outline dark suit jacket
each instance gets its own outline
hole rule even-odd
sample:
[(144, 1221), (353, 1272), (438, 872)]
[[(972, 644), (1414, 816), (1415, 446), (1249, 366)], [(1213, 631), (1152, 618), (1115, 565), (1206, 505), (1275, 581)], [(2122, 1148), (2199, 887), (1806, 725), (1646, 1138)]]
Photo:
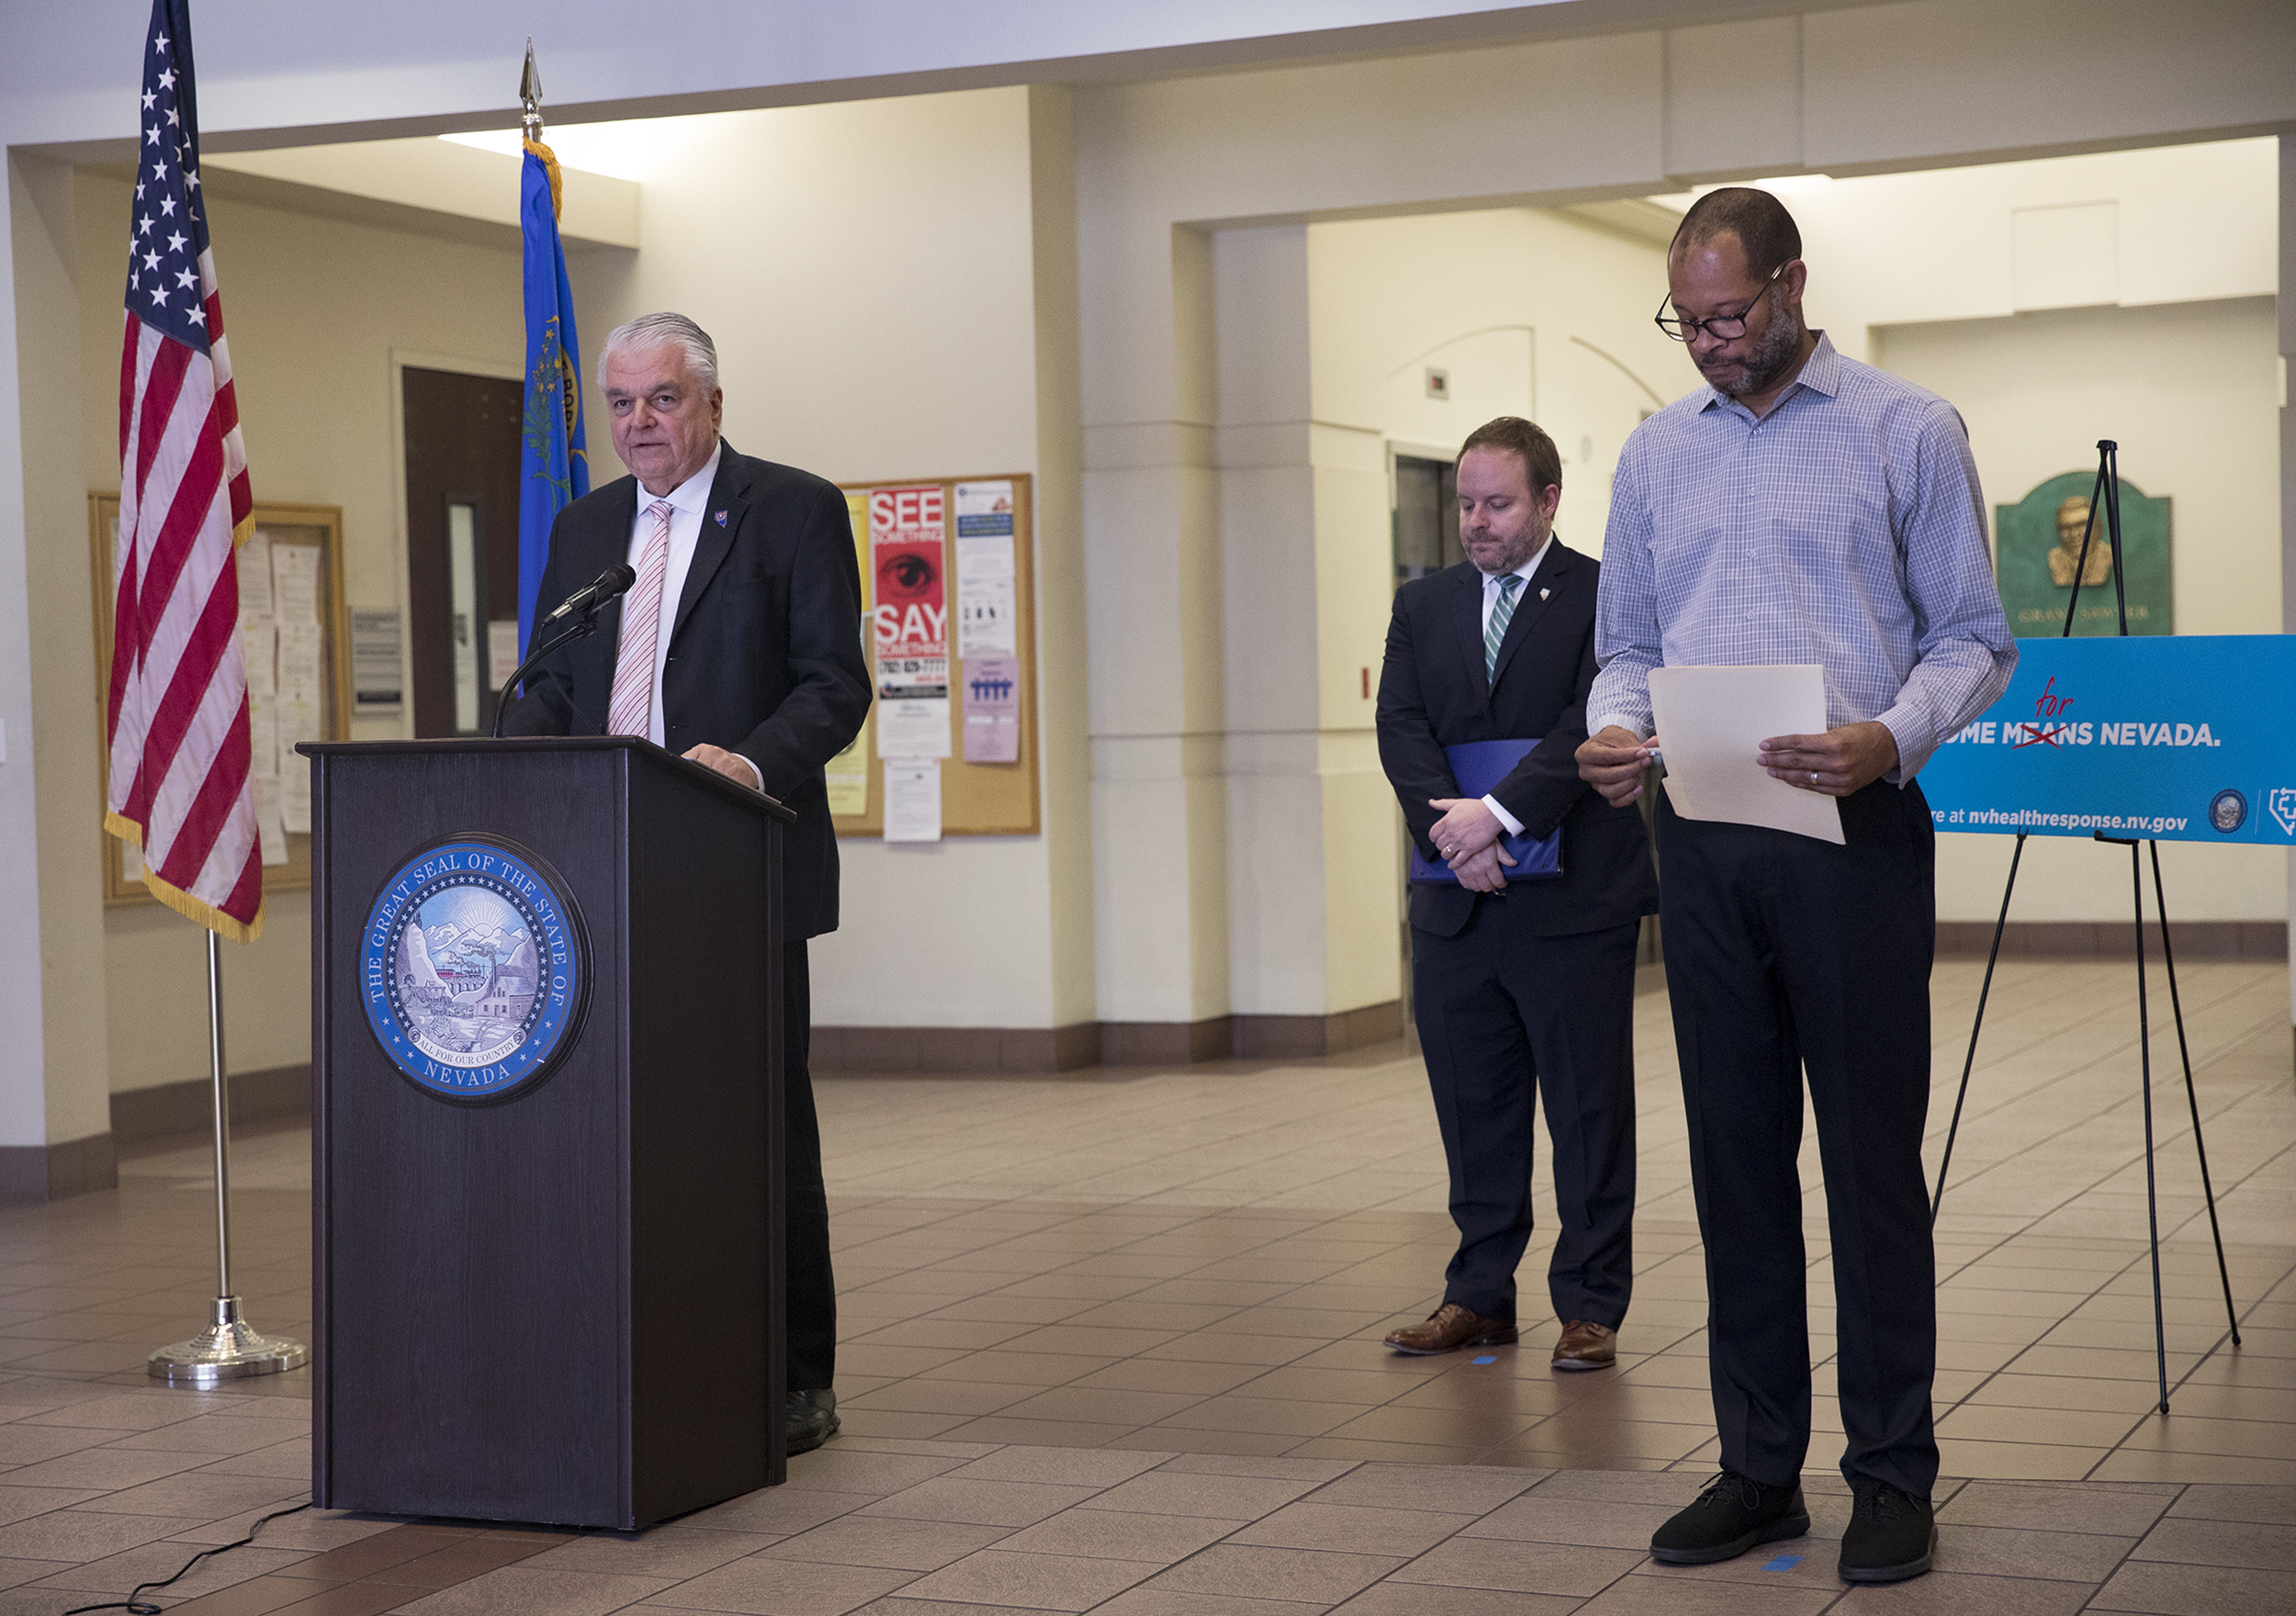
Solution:
[(1597, 668), (1593, 645), (1599, 564), (1556, 540), (1523, 592), (1498, 656), (1495, 680), (1486, 678), (1481, 613), (1482, 575), (1470, 561), (1404, 584), (1396, 595), (1376, 710), (1380, 758), (1422, 855), (1438, 858), (1427, 836), (1441, 815), (1427, 800), (1461, 796), (1443, 750), (1447, 746), (1485, 740), (1536, 738), (1539, 743), (1491, 794), (1536, 837), (1562, 827), (1560, 879), (1511, 882), (1503, 898), (1446, 883), (1412, 883), (1410, 924), (1445, 937), (1463, 930), (1478, 903), (1507, 903), (1511, 921), (1543, 936), (1560, 936), (1619, 925), (1657, 911), (1656, 885), (1638, 803), (1614, 809), (1579, 779), (1574, 753), (1585, 737), (1585, 705)]
[[(784, 843), (785, 935), (797, 939), (832, 931), (838, 924), (838, 852), (826, 794), (823, 766), (858, 734), (872, 697), (871, 679), (862, 646), (858, 566), (847, 505), (836, 486), (810, 473), (740, 454), (725, 443), (670, 635), (663, 678), (664, 745), (674, 754), (705, 742), (739, 753), (758, 767), (763, 791), (797, 813)], [(502, 726), (506, 735), (596, 735), (604, 733), (624, 602), (616, 599), (600, 613), (600, 632), (556, 653), (528, 680)], [(639, 488), (635, 477), (625, 477), (568, 505), (556, 520), (538, 600), (546, 611), (627, 556)]]

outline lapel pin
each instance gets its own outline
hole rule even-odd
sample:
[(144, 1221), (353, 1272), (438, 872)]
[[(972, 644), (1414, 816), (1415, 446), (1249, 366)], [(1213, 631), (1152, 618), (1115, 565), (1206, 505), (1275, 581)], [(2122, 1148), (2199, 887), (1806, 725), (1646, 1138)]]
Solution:
[(715, 522), (722, 528), (726, 527), (728, 512), (725, 510), (720, 510), (715, 513)]
[(1551, 590), (1548, 589), (1542, 588), (1540, 591), (1540, 598), (1543, 602), (1549, 599)]

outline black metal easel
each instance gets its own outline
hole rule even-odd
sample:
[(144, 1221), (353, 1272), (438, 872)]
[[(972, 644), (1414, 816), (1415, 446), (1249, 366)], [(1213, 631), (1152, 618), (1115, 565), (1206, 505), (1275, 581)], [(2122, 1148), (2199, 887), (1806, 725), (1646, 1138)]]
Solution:
[[(2149, 1039), (2149, 1010), (2144, 955), (2142, 846), (2150, 849), (2159, 931), (2200, 1167), (2234, 1346), (2242, 1344), (2210, 1173), (2173, 960), (2156, 841), (2110, 836), (2097, 830), (2094, 839), (2131, 849), (2149, 1232), (2160, 1413), (2169, 1412), (2160, 1261)], [(2099, 440), (2099, 461), (2062, 637), (2070, 637), (2100, 501), (2105, 512), (2121, 637), (2128, 634), (2122, 546), (2116, 442)], [(1932, 1203), (1931, 1224), (1936, 1225), (2021, 855), (2029, 832), (2020, 828), (2017, 836)]]

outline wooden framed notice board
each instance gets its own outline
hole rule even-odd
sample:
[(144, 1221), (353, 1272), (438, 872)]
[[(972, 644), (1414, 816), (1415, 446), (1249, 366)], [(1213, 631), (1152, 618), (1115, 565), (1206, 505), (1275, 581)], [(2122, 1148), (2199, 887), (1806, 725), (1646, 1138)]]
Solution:
[[(343, 580), (342, 511), (336, 506), (257, 503), (253, 509), (254, 533), (236, 552), (241, 603), (241, 638), (248, 669), (252, 761), (267, 891), (304, 889), (310, 883), (309, 764), (292, 750), (297, 742), (350, 739), (351, 691)], [(98, 806), (106, 801), (108, 759), (101, 744), (111, 678), (113, 573), (119, 499), (118, 494), (98, 492), (89, 495), (92, 595), (95, 623), (99, 768)], [(143, 885), (140, 849), (105, 835), (103, 884), (107, 907), (155, 902)]]
[(916, 839), (917, 765), (935, 762), (939, 774), (940, 836), (1033, 835), (1040, 831), (1033, 604), (1031, 481), (1026, 474), (845, 484), (862, 586), (865, 642), (877, 697), (860, 737), (827, 768), (833, 820), (839, 836), (886, 835), (888, 762), (904, 780), (911, 813), (896, 816), (896, 839)]

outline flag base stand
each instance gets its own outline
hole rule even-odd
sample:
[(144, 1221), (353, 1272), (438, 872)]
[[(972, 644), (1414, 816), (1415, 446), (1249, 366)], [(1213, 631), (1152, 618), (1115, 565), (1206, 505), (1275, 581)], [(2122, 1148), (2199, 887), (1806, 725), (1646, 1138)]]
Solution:
[(210, 929), (207, 934), (218, 1251), (218, 1288), (209, 1326), (196, 1336), (153, 1351), (146, 1361), (150, 1376), (174, 1386), (212, 1386), (227, 1380), (296, 1369), (309, 1362), (309, 1350), (301, 1341), (262, 1335), (242, 1318), (242, 1300), (232, 1290), (231, 1264), (229, 1100), (223, 1039), (219, 937)]
[(299, 1367), (309, 1362), (309, 1349), (299, 1341), (260, 1334), (241, 1317), (241, 1298), (229, 1296), (215, 1298), (213, 1324), (195, 1337), (157, 1350), (147, 1359), (150, 1376), (173, 1384), (208, 1387), (228, 1379), (277, 1373)]

